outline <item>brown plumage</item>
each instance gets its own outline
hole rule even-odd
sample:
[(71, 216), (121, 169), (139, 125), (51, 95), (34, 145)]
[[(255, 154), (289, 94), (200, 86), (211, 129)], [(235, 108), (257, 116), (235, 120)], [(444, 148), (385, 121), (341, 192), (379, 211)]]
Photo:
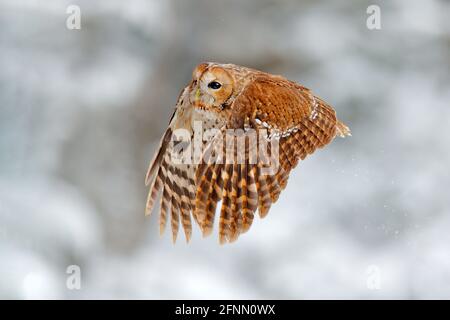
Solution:
[(194, 69), (192, 81), (180, 94), (176, 108), (146, 176), (146, 183), (150, 188), (145, 212), (149, 215), (160, 193), (160, 232), (163, 233), (168, 218), (171, 222), (173, 241), (177, 239), (180, 221), (188, 242), (192, 233), (191, 214), (205, 236), (212, 232), (218, 202), (222, 201), (219, 213), (219, 243), (232, 242), (249, 229), (257, 210), (261, 218), (265, 217), (287, 184), (290, 171), (309, 154), (331, 142), (336, 135), (343, 137), (350, 134), (350, 129), (337, 119), (334, 109), (306, 88), (282, 77), (230, 64), (202, 63)]

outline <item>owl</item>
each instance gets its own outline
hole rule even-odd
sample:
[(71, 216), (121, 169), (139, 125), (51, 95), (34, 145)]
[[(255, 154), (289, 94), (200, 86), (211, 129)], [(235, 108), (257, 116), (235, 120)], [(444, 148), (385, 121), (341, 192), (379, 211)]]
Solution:
[(159, 224), (162, 235), (169, 219), (174, 243), (181, 224), (188, 243), (192, 234), (193, 219), (205, 237), (212, 233), (216, 212), (219, 212), (218, 230), (220, 243), (232, 242), (249, 229), (256, 213), (263, 219), (286, 185), (291, 170), (308, 155), (331, 142), (337, 136), (344, 137), (351, 134), (349, 128), (337, 119), (335, 110), (307, 88), (283, 77), (236, 65), (209, 62), (200, 64), (194, 69), (190, 83), (180, 93), (175, 109), (148, 170), (145, 181), (150, 188), (146, 205), (146, 215), (150, 214), (158, 198), (160, 202)]

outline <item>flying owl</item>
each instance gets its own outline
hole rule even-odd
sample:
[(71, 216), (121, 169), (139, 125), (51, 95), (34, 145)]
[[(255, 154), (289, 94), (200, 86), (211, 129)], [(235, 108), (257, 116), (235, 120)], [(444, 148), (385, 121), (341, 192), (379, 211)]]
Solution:
[[(276, 202), (281, 192), (286, 186), (290, 172), (300, 160), (332, 141), (337, 135), (344, 137), (351, 134), (349, 128), (337, 119), (334, 109), (308, 89), (283, 77), (232, 64), (209, 63), (201, 63), (194, 69), (191, 82), (180, 93), (173, 115), (148, 170), (145, 181), (150, 188), (146, 206), (146, 215), (150, 214), (160, 194), (160, 234), (164, 232), (166, 222), (170, 218), (173, 242), (177, 238), (180, 220), (188, 243), (192, 233), (192, 218), (199, 226), (204, 236), (211, 234), (217, 207), (220, 203), (219, 234), (219, 243), (232, 242), (249, 229), (257, 211), (262, 219), (266, 216), (272, 204)], [(195, 136), (199, 124), (203, 131), (213, 132), (208, 138)], [(239, 135), (229, 135), (230, 131), (243, 132), (243, 143), (237, 143)], [(181, 141), (177, 137), (179, 132), (188, 139)], [(191, 156), (197, 149), (197, 162)], [(180, 160), (182, 152), (191, 155)], [(247, 132), (255, 133), (246, 137)], [(275, 159), (274, 164), (267, 160)]]

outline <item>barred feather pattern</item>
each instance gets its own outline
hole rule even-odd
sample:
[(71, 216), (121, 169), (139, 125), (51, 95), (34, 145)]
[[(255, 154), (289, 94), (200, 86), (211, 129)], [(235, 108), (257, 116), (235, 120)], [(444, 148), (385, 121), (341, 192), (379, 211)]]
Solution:
[[(192, 227), (191, 214), (195, 201), (195, 184), (194, 177), (195, 169), (193, 166), (185, 164), (172, 164), (170, 156), (170, 150), (167, 150), (159, 165), (157, 174), (152, 181), (146, 207), (146, 213), (150, 214), (159, 195), (161, 192), (160, 203), (160, 214), (159, 218), (160, 230), (160, 234), (163, 234), (170, 212), (170, 218), (173, 243), (177, 239), (180, 221), (184, 231), (186, 241), (189, 242), (192, 234)], [(194, 215), (194, 220), (199, 223), (198, 219)]]

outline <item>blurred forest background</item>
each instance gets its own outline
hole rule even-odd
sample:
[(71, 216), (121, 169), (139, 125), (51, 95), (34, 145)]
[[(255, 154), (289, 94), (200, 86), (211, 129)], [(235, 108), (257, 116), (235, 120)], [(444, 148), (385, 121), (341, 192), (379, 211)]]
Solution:
[[(298, 299), (321, 298), (450, 298), (450, 5), (449, 1), (396, 1), (196, 0), (132, 0), (71, 1), (0, 0), (0, 298), (57, 298), (68, 299), (113, 298), (201, 298), (277, 298)], [(299, 164), (281, 197), (264, 220), (257, 219), (251, 230), (232, 245), (218, 245), (217, 233), (203, 240), (196, 228), (191, 243), (187, 246), (182, 235), (174, 246), (168, 232), (160, 239), (156, 215), (143, 218), (147, 189), (144, 185), (145, 172), (181, 89), (188, 83), (193, 67), (203, 61), (231, 62), (286, 76), (306, 86), (335, 107), (340, 118), (352, 128), (353, 137), (338, 140)], [(366, 8), (373, 3), (381, 7), (381, 30), (368, 30)], [(73, 4), (81, 7), (81, 30), (66, 29), (67, 7)], [(81, 290), (69, 290), (66, 286), (68, 265), (81, 267)]]

